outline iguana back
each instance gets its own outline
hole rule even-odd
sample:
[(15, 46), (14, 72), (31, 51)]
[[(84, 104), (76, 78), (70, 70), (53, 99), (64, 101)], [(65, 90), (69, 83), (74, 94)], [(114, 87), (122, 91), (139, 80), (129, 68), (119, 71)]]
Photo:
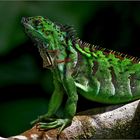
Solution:
[(77, 47), (78, 53), (78, 62), (73, 75), (75, 79), (77, 87), (79, 88), (81, 94), (85, 97), (91, 100), (106, 103), (121, 103), (131, 101), (140, 98), (140, 62), (139, 64), (140, 59), (136, 57), (134, 57), (121, 53), (111, 50), (92, 45), (83, 42), (79, 40), (77, 40), (79, 47)]

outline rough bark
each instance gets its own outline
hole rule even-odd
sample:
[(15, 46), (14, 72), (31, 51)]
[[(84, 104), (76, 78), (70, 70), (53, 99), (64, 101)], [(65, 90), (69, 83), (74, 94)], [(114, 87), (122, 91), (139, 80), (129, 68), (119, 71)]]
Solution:
[(95, 109), (85, 111), (78, 114), (73, 118), (73, 120), (72, 124), (68, 127), (61, 133), (59, 137), (57, 135), (57, 129), (53, 129), (48, 131), (38, 131), (35, 126), (31, 129), (21, 134), (21, 135), (9, 138), (10, 139), (27, 139), (25, 138), (38, 140), (40, 139), (47, 140), (60, 138), (61, 139), (98, 139), (98, 138), (102, 139), (106, 138), (106, 139), (110, 138), (115, 139), (124, 138), (122, 139), (135, 138), (140, 138), (140, 100), (139, 100), (123, 105), (118, 105), (100, 108), (93, 108)]

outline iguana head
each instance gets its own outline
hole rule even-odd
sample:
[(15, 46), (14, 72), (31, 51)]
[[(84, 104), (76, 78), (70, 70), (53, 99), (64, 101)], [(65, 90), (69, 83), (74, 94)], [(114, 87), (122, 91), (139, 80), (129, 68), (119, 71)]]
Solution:
[(48, 67), (53, 65), (53, 60), (55, 59), (56, 55), (55, 56), (57, 50), (61, 50), (67, 46), (67, 33), (64, 29), (64, 26), (62, 29), (62, 26), (54, 23), (48, 19), (40, 16), (35, 16), (37, 17), (32, 17), (22, 18), (22, 22), (24, 26), (27, 33), (37, 45), (39, 49), (41, 56), (43, 59), (43, 65), (44, 67)]

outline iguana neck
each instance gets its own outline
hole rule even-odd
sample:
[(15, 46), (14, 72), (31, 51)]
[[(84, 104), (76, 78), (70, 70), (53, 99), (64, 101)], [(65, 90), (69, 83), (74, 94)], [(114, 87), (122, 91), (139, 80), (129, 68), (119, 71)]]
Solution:
[[(52, 50), (47, 50), (47, 52), (51, 58), (52, 60), (53, 65), (50, 68), (52, 72), (58, 73), (58, 76), (60, 76), (58, 79), (61, 77), (62, 80), (66, 74), (66, 72), (70, 74), (72, 74), (74, 70), (74, 68), (76, 65), (78, 58), (78, 54), (73, 45), (74, 45), (71, 40), (67, 40), (65, 44), (62, 44), (58, 46), (56, 46), (54, 47), (58, 49)], [(45, 62), (47, 61), (43, 61), (43, 65)]]

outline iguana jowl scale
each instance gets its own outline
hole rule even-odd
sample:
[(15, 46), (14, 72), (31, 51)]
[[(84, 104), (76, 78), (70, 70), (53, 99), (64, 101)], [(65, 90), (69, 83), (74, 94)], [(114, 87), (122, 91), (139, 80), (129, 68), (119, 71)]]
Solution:
[[(134, 100), (140, 98), (140, 69), (139, 58), (133, 57), (117, 52), (85, 43), (84, 43), (79, 39), (75, 37), (72, 30), (70, 26), (64, 25), (60, 25), (53, 22), (46, 18), (39, 16), (33, 17), (23, 18), (22, 22), (28, 35), (36, 42), (41, 56), (43, 60), (43, 67), (51, 69), (53, 74), (54, 84), (55, 88), (52, 96), (50, 102), (48, 112), (43, 116), (34, 121), (38, 123), (38, 129), (49, 129), (57, 127), (60, 127), (60, 132), (69, 124), (70, 124), (72, 119), (76, 112), (77, 102), (78, 98), (78, 94), (80, 94), (86, 98), (90, 100), (105, 103), (114, 104), (118, 103), (122, 103)], [(60, 106), (62, 102), (64, 93), (65, 95), (66, 93), (68, 98), (65, 106), (63, 118), (53, 118), (53, 116), (56, 112)]]

